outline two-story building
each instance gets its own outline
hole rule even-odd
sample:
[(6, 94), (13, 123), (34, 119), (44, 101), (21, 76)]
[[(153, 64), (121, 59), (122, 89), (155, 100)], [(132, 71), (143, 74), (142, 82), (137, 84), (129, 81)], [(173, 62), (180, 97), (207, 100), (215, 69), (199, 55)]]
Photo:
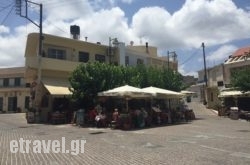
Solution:
[(69, 89), (70, 85), (68, 79), (72, 71), (81, 63), (94, 62), (96, 61), (119, 65), (131, 66), (141, 64), (159, 66), (166, 66), (177, 71), (177, 60), (173, 61), (168, 61), (168, 59), (157, 55), (157, 47), (149, 46), (147, 42), (145, 46), (135, 46), (131, 44), (128, 46), (121, 42), (116, 39), (112, 44), (107, 45), (103, 45), (99, 42), (93, 43), (76, 39), (68, 38), (45, 34), (43, 34), (42, 54), (38, 56), (39, 37), (39, 33), (33, 33), (28, 35), (25, 54), (26, 82), (31, 84), (31, 94), (32, 106), (39, 110), (39, 111), (43, 117), (42, 120), (45, 121), (49, 112), (58, 110), (62, 105), (66, 110), (69, 105), (66, 100), (67, 96), (71, 94)]
[[(199, 81), (203, 83), (203, 86), (201, 86), (204, 96), (204, 98), (207, 102), (207, 107), (210, 108), (215, 108), (220, 105), (220, 100), (217, 96), (224, 90), (229, 90), (227, 89), (231, 86), (230, 84), (232, 72), (242, 69), (246, 67), (250, 67), (250, 47), (244, 47), (237, 50), (222, 64), (207, 69), (207, 82), (208, 86), (206, 88), (204, 85), (204, 70), (202, 70), (198, 71)], [(224, 98), (227, 95), (223, 95)]]
[(0, 69), (0, 110), (2, 113), (23, 112), (29, 107), (30, 91), (29, 84), (26, 84), (25, 79), (25, 67), (18, 67), (14, 68), (4, 68)]

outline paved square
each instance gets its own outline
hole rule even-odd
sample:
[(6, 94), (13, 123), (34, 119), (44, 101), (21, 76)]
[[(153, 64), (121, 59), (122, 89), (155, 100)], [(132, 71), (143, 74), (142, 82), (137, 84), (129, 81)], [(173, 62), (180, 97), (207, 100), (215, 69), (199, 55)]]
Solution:
[[(206, 109), (199, 103), (193, 102), (188, 105), (195, 111), (197, 119), (191, 122), (185, 122), (175, 125), (170, 125), (158, 127), (127, 131), (117, 130), (113, 130), (109, 128), (102, 129), (92, 128), (79, 128), (70, 124), (64, 125), (28, 124), (27, 125), (24, 114), (0, 114), (0, 165), (8, 165), (12, 164), (25, 165), (44, 164), (48, 165), (91, 164), (105, 164), (109, 165), (128, 164), (172, 164), (176, 165), (221, 164), (250, 164), (250, 122), (242, 120), (233, 120), (218, 116), (210, 110)], [(37, 140), (60, 140), (65, 137), (66, 149), (71, 150), (70, 145), (72, 140), (87, 140), (84, 148), (84, 152), (77, 155), (62, 153), (42, 153), (40, 154), (31, 152), (29, 153), (10, 153), (10, 140), (18, 140), (21, 138), (32, 141)]]

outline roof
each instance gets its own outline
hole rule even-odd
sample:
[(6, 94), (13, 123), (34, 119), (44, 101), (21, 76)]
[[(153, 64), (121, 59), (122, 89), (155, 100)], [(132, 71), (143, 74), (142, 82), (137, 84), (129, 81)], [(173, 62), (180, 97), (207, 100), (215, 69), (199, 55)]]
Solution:
[(232, 57), (236, 57), (245, 55), (245, 52), (250, 52), (250, 46), (246, 46), (248, 47), (243, 47), (237, 50), (233, 53)]

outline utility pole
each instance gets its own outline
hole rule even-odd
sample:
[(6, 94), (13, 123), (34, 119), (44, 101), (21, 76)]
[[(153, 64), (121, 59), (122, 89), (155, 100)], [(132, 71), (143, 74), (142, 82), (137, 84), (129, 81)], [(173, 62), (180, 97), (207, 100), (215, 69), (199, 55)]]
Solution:
[(205, 51), (205, 47), (204, 43), (202, 43), (203, 53), (204, 67), (204, 79), (205, 83), (204, 92), (204, 103), (202, 104), (206, 105), (207, 104), (206, 97), (206, 89), (208, 85), (207, 82), (207, 73), (206, 64)]
[(207, 82), (207, 75), (206, 62), (205, 51), (205, 47), (204, 43), (202, 43), (203, 53), (204, 67), (204, 80), (207, 88), (208, 85)]
[[(38, 57), (38, 68), (39, 66), (38, 71), (38, 80), (39, 84), (41, 80), (41, 64), (42, 48), (42, 42), (43, 38), (42, 33), (42, 28), (43, 30), (42, 23), (43, 7), (43, 6), (44, 5), (40, 4), (27, 0), (16, 0), (16, 14), (20, 15), (20, 16), (25, 18), (35, 25), (39, 28), (39, 40)], [(28, 10), (28, 4), (33, 4), (39, 6), (40, 10), (39, 16), (40, 14), (39, 20), (40, 18), (39, 24), (38, 24), (30, 18), (29, 19)], [(22, 9), (22, 2), (25, 1), (25, 11), (23, 14)]]
[(170, 59), (169, 54), (170, 56), (170, 52), (168, 50), (167, 52), (168, 64), (168, 71), (170, 66), (170, 60), (169, 62)]
[[(42, 4), (40, 4), (27, 0), (16, 0), (16, 13), (22, 17), (26, 18), (28, 20), (39, 28), (39, 39), (38, 37), (39, 43), (38, 54), (37, 58), (38, 62), (37, 80), (38, 85), (40, 85), (41, 81), (41, 68), (42, 52), (42, 48), (43, 44), (42, 43), (43, 39), (42, 30), (42, 22), (43, 8)], [(40, 90), (38, 90), (38, 86), (36, 84), (35, 89), (35, 97), (31, 100), (32, 108), (36, 108), (35, 118), (36, 122), (40, 122), (41, 113), (39, 112), (40, 106), (38, 102), (37, 103), (37, 99), (41, 93), (40, 94)], [(29, 17), (28, 12), (28, 4), (31, 4), (39, 6), (40, 10), (39, 16), (40, 15), (39, 20), (40, 18), (39, 24), (34, 21)], [(25, 2), (25, 11), (23, 12), (22, 13), (23, 1)]]

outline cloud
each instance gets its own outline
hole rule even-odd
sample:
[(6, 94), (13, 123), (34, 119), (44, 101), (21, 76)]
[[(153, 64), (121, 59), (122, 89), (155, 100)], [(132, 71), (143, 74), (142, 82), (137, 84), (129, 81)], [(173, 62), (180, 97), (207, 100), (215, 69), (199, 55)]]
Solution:
[(134, 0), (120, 0), (124, 3), (131, 4), (133, 1)]
[[(127, 45), (132, 39), (137, 45), (141, 40), (164, 50), (174, 50), (179, 48), (189, 50), (200, 47), (201, 43), (204, 41), (207, 47), (215, 45), (224, 44), (236, 40), (250, 38), (250, 13), (237, 7), (231, 0), (187, 0), (180, 9), (172, 14), (165, 8), (156, 6), (148, 7), (144, 7), (138, 10), (133, 16), (130, 23), (126, 15), (126, 11), (116, 6), (117, 1), (113, 0), (104, 1), (100, 0), (82, 1), (84, 0), (64, 1), (56, 0), (50, 1), (38, 0), (35, 2), (42, 2), (44, 7), (43, 26), (43, 32), (66, 37), (70, 37), (70, 25), (79, 25), (81, 29), (81, 39), (87, 36), (89, 42), (100, 42), (107, 45), (109, 36), (113, 38), (117, 37), (119, 41), (125, 42)], [(24, 64), (23, 59), (27, 34), (33, 32), (39, 32), (37, 27), (30, 23), (26, 25), (21, 25), (12, 30), (9, 27), (1, 25), (0, 28), (0, 55), (1, 66), (11, 66)], [(210, 55), (209, 61), (223, 56)], [(132, 4), (133, 0), (120, 0), (120, 2)], [(234, 49), (227, 45), (220, 51)], [(6, 43), (11, 43), (11, 48), (5, 47)], [(218, 50), (217, 54), (223, 54)], [(34, 10), (31, 12), (38, 12)]]
[(238, 49), (236, 46), (232, 45), (224, 45), (222, 46), (216, 50), (212, 52), (207, 56), (206, 60), (209, 62), (214, 62), (219, 63), (224, 61), (229, 58), (227, 57), (230, 55)]
[(174, 42), (174, 40), (171, 40), (172, 36), (171, 32), (169, 32), (165, 24), (166, 23), (171, 19), (171, 16), (168, 11), (161, 7), (144, 7), (146, 8), (142, 8), (136, 13), (135, 14), (132, 19), (131, 27), (135, 35), (140, 38), (147, 40), (150, 44), (156, 45), (160, 47), (163, 47), (163, 45), (170, 44)]
[(163, 8), (155, 7), (150, 7), (141, 9), (133, 16), (132, 27), (137, 35), (140, 35), (151, 40), (154, 43), (161, 47), (166, 46), (179, 48), (180, 47), (199, 47), (202, 42), (204, 42), (210, 46), (225, 43), (233, 40), (245, 38), (250, 38), (249, 30), (250, 32), (250, 14), (242, 9), (237, 8), (235, 4), (230, 0), (212, 0), (214, 1), (202, 0), (197, 1), (191, 0), (187, 0), (181, 9), (170, 15), (168, 11)]
[[(26, 41), (26, 40), (25, 36), (0, 36), (0, 55), (1, 53), (0, 62), (0, 68), (11, 67), (19, 66), (23, 66), (24, 64), (24, 45), (19, 43), (25, 43)], [(18, 41), (17, 39), (18, 37)]]
[(193, 75), (191, 76), (198, 77), (198, 75), (197, 71), (187, 70), (185, 66), (186, 65), (179, 65), (178, 70), (178, 72), (182, 74), (184, 76)]
[(0, 25), (0, 34), (7, 33), (11, 32), (9, 31), (11, 30), (7, 27), (6, 26)]
[(54, 22), (61, 21), (69, 22), (75, 19), (77, 19), (81, 17), (83, 19), (88, 17), (92, 15), (94, 11), (93, 12), (93, 7), (91, 7), (91, 4), (87, 1), (78, 0), (72, 1), (65, 1), (55, 0), (51, 2), (45, 2), (43, 5), (45, 15), (46, 19), (50, 20), (51, 22), (56, 21)]

